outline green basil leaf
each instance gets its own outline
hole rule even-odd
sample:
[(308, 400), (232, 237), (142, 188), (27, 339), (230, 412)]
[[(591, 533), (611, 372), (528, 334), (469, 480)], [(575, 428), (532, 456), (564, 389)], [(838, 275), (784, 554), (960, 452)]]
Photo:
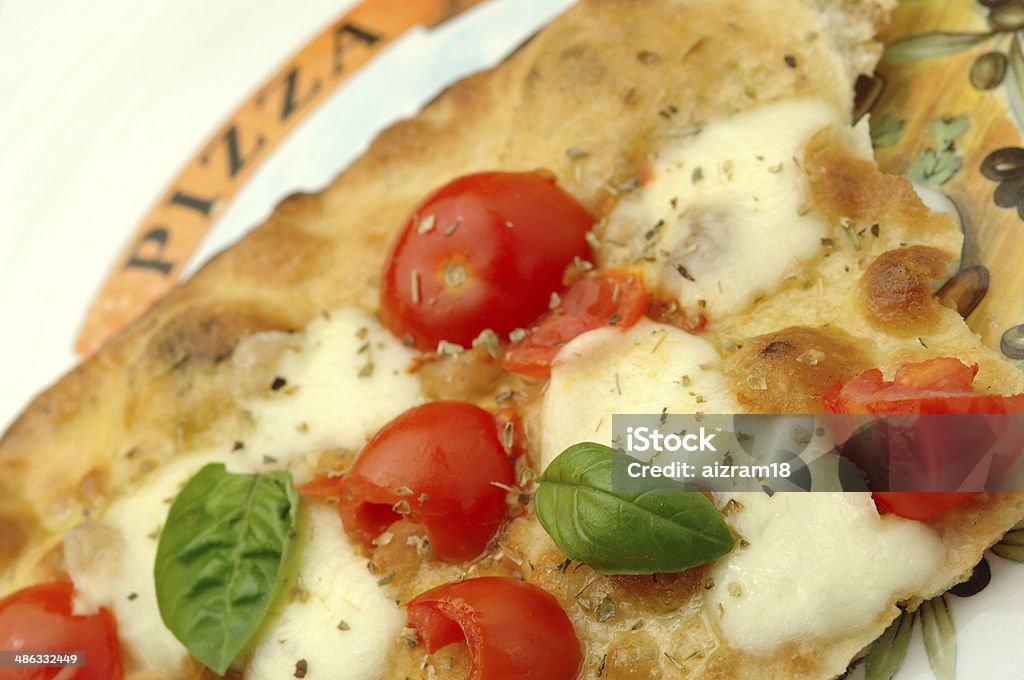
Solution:
[(630, 485), (638, 484), (637, 491), (623, 491), (612, 487), (613, 466), (625, 466), (637, 460), (615, 449), (589, 442), (571, 446), (554, 459), (542, 476), (535, 495), (535, 507), (539, 521), (561, 550), (573, 559), (585, 562), (602, 574), (644, 574), (682, 571), (711, 561), (729, 552), (733, 545), (733, 538), (721, 514), (703, 494), (665, 478), (630, 479)]
[(194, 657), (221, 676), (256, 631), (268, 609), (294, 542), (299, 500), (289, 473), (275, 472), (263, 475), (229, 474), (221, 463), (204, 466), (184, 487), (172, 505), (159, 540), (154, 572), (159, 610), (164, 623)]

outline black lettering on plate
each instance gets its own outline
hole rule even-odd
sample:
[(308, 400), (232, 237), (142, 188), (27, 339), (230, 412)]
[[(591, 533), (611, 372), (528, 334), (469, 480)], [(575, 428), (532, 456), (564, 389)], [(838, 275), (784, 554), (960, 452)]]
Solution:
[[(295, 111), (305, 106), (319, 92), (322, 82), (316, 79), (303, 95), (298, 94), (299, 89), (300, 70), (298, 66), (294, 66), (281, 80), (272, 84), (270, 89), (276, 89), (283, 84), (283, 98), (279, 118), (281, 122), (287, 121)], [(267, 92), (262, 92), (256, 101), (262, 106), (266, 98)]]
[(170, 204), (179, 205), (197, 212), (205, 216), (209, 216), (220, 200), (216, 197), (208, 199), (176, 189), (174, 194), (169, 201)]
[[(243, 155), (241, 148), (240, 133), (237, 124), (232, 124), (218, 141), (223, 142), (227, 152), (228, 160), (229, 177), (233, 178), (238, 175), (261, 150), (265, 143), (264, 135), (258, 135), (251, 149)], [(211, 151), (206, 151), (200, 158), (201, 162), (205, 165), (209, 162)]]
[(350, 23), (345, 23), (335, 31), (334, 42), (334, 75), (344, 72), (344, 57), (351, 46), (358, 42), (362, 42), (365, 46), (370, 47), (380, 40), (382, 36)]
[(144, 234), (137, 244), (135, 249), (125, 265), (124, 269), (137, 268), (154, 270), (166, 276), (170, 273), (176, 263), (171, 260), (164, 259), (166, 248), (171, 236), (169, 230), (163, 227), (155, 227)]

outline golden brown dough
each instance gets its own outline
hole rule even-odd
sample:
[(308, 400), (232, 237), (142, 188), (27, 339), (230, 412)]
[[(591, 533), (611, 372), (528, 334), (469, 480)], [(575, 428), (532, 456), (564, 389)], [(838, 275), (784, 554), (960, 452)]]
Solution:
[(915, 245), (889, 251), (879, 256), (869, 265), (860, 282), (860, 292), (861, 304), (870, 323), (895, 335), (918, 335), (930, 333), (941, 318), (942, 306), (933, 296), (931, 282), (942, 278), (946, 273), (946, 268), (952, 258), (948, 253), (928, 246)]
[[(82, 516), (83, 508), (102, 508), (111, 490), (125, 486), (150, 466), (203, 439), (203, 429), (218, 419), (239, 417), (230, 397), (232, 376), (224, 363), (210, 365), (210, 357), (169, 351), (164, 338), (175, 338), (183, 346), (204, 345), (201, 327), (188, 319), (209, 313), (231, 318), (231, 338), (269, 328), (299, 328), (323, 309), (353, 304), (373, 309), (377, 291), (368, 283), (378, 272), (391, 239), (412, 207), (429, 191), (455, 175), (486, 169), (548, 169), (589, 208), (597, 210), (639, 169), (649, 149), (674, 130), (782, 98), (808, 95), (850, 108), (852, 73), (879, 53), (870, 28), (884, 17), (883, 3), (823, 3), (774, 0), (772, 11), (752, 15), (749, 4), (738, 0), (698, 3), (669, 0), (597, 0), (583, 3), (554, 22), (498, 68), (456, 83), (416, 117), (385, 129), (362, 157), (318, 195), (296, 194), (283, 201), (266, 222), (220, 256), (29, 406), (0, 441), (0, 571), (22, 552), (51, 545)], [(827, 31), (824, 11), (849, 18), (841, 33)], [(132, 408), (139, 387), (156, 410)], [(85, 495), (79, 485), (93, 474), (97, 494)], [(167, 428), (170, 418), (183, 425), (180, 430)], [(229, 341), (217, 351), (231, 353)], [(25, 582), (16, 576), (4, 582)]]
[(822, 393), (836, 382), (848, 380), (873, 366), (856, 341), (833, 330), (802, 327), (791, 327), (750, 339), (732, 358), (729, 370), (740, 403), (754, 413), (820, 413), (824, 410), (814, 396)]

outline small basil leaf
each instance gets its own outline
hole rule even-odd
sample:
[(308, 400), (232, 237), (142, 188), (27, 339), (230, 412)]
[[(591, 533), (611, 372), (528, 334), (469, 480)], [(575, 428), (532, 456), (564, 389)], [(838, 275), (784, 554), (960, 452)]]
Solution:
[(154, 572), (158, 605), (164, 623), (194, 657), (221, 676), (237, 654), (246, 645), (265, 616), (294, 542), (299, 500), (289, 473), (275, 472), (263, 475), (229, 474), (222, 463), (205, 465), (183, 488), (172, 505), (159, 540)]
[(558, 546), (571, 558), (585, 562), (602, 574), (644, 574), (682, 571), (708, 562), (729, 552), (733, 545), (733, 538), (721, 514), (705, 496), (670, 479), (660, 478), (631, 479), (639, 491), (623, 491), (612, 487), (612, 467), (638, 461), (617, 450), (594, 443), (580, 443), (567, 448), (549, 466), (541, 478), (535, 497), (535, 507), (539, 521)]

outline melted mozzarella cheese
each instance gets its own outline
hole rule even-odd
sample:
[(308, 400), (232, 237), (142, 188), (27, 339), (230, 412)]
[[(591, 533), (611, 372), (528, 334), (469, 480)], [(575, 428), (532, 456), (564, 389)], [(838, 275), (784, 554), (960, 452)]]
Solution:
[(843, 123), (843, 118), (832, 106), (816, 100), (785, 100), (741, 113), (710, 124), (697, 133), (660, 148), (652, 162), (650, 181), (624, 197), (608, 217), (602, 256), (611, 264), (642, 267), (645, 283), (663, 295), (676, 299), (686, 308), (695, 308), (702, 303), (716, 317), (740, 312), (758, 297), (776, 289), (805, 262), (821, 253), (821, 239), (829, 234), (826, 222), (810, 208), (811, 198), (801, 163), (805, 144), (814, 133), (830, 125)]
[[(210, 450), (186, 453), (158, 468), (135, 489), (112, 504), (101, 518), (73, 529), (65, 543), (67, 569), (77, 589), (79, 611), (104, 606), (115, 611), (124, 648), (148, 671), (167, 672), (180, 668), (188, 653), (163, 624), (157, 609), (153, 569), (159, 532), (173, 498), (192, 475), (209, 462), (222, 462), (235, 473), (262, 471), (268, 467), (289, 468), (299, 482), (311, 475), (313, 463), (321, 450), (331, 448), (358, 449), (378, 429), (399, 413), (426, 400), (415, 377), (405, 371), (414, 354), (391, 336), (366, 312), (347, 308), (311, 323), (303, 333), (294, 335), (275, 371), (287, 380), (287, 388), (243, 403), (252, 416), (252, 429), (243, 433), (224, 433), (224, 443)], [(396, 635), (397, 607), (383, 596), (342, 533), (339, 520), (303, 510), (300, 534), (307, 538), (293, 555), (301, 584), (311, 592), (308, 603), (278, 602), (263, 631), (315, 630), (323, 627), (324, 607), (331, 607), (334, 633), (341, 618), (358, 621), (336, 645), (304, 647), (303, 656), (290, 658), (289, 678), (298, 658), (305, 658), (309, 668), (331, 668), (332, 679), (367, 680), (379, 676), (380, 664), (370, 663), (368, 649), (380, 649), (383, 636)], [(292, 648), (265, 634), (262, 643), (250, 646), (253, 680), (280, 677), (281, 655)], [(345, 654), (368, 657), (366, 663), (337, 663), (339, 648)], [(233, 452), (233, 441), (245, 439), (245, 448)], [(324, 570), (336, 570), (336, 576), (329, 576)]]
[[(306, 472), (320, 450), (331, 448), (358, 450), (385, 423), (403, 411), (425, 401), (417, 377), (407, 371), (414, 354), (397, 340), (368, 313), (362, 310), (349, 308), (335, 311), (312, 322), (283, 355), (275, 373), (287, 382), (284, 387), (259, 398), (250, 398), (243, 403), (255, 422), (255, 433), (246, 437), (243, 455), (257, 466), (269, 455), (278, 461), (289, 461), (289, 467), (299, 473)], [(299, 460), (304, 454), (313, 454), (306, 460)]]
[(383, 673), (388, 655), (382, 653), (402, 631), (403, 617), (395, 601), (388, 598), (366, 566), (366, 559), (357, 554), (343, 532), (339, 517), (334, 509), (319, 504), (303, 508), (296, 569), (283, 583), (266, 623), (253, 641), (245, 671), (245, 678), (289, 678), (294, 676), (297, 659), (307, 661), (306, 679), (341, 678), (356, 680), (373, 680)]
[(612, 414), (671, 413), (733, 413), (739, 408), (724, 376), (719, 370), (720, 356), (707, 340), (674, 327), (644, 319), (624, 332), (610, 326), (583, 333), (561, 349), (552, 366), (551, 379), (542, 402), (542, 470), (567, 446), (584, 441), (612, 444)]
[[(65, 554), (68, 571), (75, 585), (78, 608), (90, 610), (100, 606), (112, 609), (118, 621), (118, 631), (124, 648), (147, 670), (156, 671), (180, 668), (187, 655), (185, 648), (164, 625), (158, 610), (153, 572), (159, 534), (173, 499), (188, 480), (207, 463), (224, 462), (225, 456), (212, 452), (198, 452), (172, 460), (161, 468), (138, 489), (113, 503), (98, 524), (76, 527), (65, 541)], [(104, 561), (92, 559), (91, 554), (96, 546), (110, 552)], [(117, 537), (117, 549), (109, 542), (111, 533)], [(102, 527), (106, 535), (96, 535), (97, 527)]]
[(921, 587), (944, 559), (944, 547), (939, 537), (926, 524), (878, 514), (868, 493), (778, 493), (773, 496), (754, 493), (734, 495), (743, 508), (726, 516), (731, 528), (746, 541), (716, 563), (709, 575), (715, 586), (706, 595), (711, 617), (731, 647), (758, 655), (771, 655), (787, 642), (808, 638), (826, 639), (854, 634), (873, 624), (878, 616), (902, 596)]

